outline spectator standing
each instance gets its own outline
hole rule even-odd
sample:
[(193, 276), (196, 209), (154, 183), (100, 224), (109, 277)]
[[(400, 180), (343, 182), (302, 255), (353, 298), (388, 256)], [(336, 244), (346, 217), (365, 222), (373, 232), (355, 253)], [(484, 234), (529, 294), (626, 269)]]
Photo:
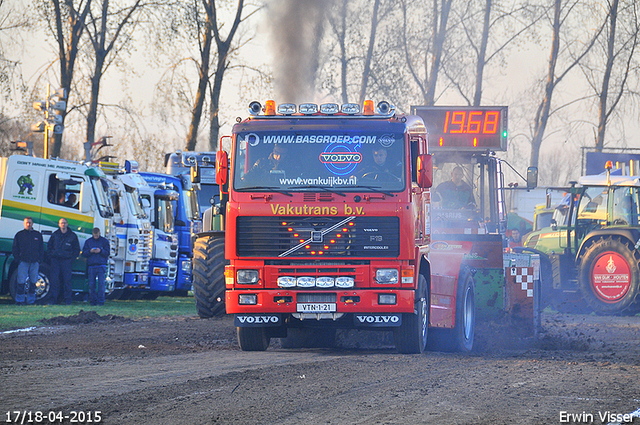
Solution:
[[(107, 266), (110, 250), (110, 243), (106, 238), (101, 237), (99, 228), (94, 228), (92, 232), (92, 238), (87, 239), (84, 244), (82, 252), (82, 256), (86, 258), (87, 262), (89, 286), (89, 297), (91, 305), (104, 305), (105, 301), (105, 282)], [(97, 279), (97, 289), (96, 286), (96, 277)]]
[[(44, 250), (43, 239), (41, 233), (33, 229), (33, 219), (30, 217), (25, 217), (23, 221), (24, 229), (18, 232), (15, 236), (13, 242), (12, 251), (14, 258), (18, 263), (17, 274), (17, 282), (15, 300), (17, 305), (35, 304), (35, 287), (39, 277), (39, 263), (43, 262)], [(28, 291), (26, 291), (27, 279), (29, 279)]]
[(72, 301), (72, 286), (71, 282), (73, 261), (77, 258), (80, 252), (79, 242), (75, 233), (68, 228), (68, 221), (64, 218), (59, 218), (59, 229), (54, 232), (48, 241), (47, 250), (47, 255), (51, 263), (51, 272), (52, 304), (58, 301), (59, 292), (62, 292), (65, 304), (70, 305)]

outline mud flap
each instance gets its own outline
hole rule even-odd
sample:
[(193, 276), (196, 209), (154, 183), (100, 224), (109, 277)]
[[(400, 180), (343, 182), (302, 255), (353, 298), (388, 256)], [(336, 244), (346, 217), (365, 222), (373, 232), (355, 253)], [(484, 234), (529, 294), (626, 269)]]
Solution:
[(239, 327), (267, 327), (282, 326), (283, 323), (281, 314), (275, 314), (266, 313), (262, 314), (236, 314), (234, 318), (234, 326)]
[(355, 327), (397, 327), (401, 326), (402, 322), (402, 313), (394, 314), (376, 314), (356, 313), (353, 314), (354, 322)]

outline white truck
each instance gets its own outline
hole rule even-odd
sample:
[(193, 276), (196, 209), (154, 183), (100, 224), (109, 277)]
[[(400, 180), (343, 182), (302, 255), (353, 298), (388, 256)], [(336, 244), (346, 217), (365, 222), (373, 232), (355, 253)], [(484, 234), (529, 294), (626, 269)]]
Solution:
[(105, 166), (101, 164), (102, 169), (107, 172), (108, 188), (108, 195), (113, 206), (113, 231), (110, 238), (112, 252), (111, 257), (114, 261), (113, 277), (114, 281), (114, 291), (109, 298), (116, 299), (137, 299), (141, 298), (150, 291), (149, 274), (149, 265), (153, 244), (153, 231), (149, 218), (143, 208), (138, 188), (147, 184), (142, 177), (133, 173), (122, 174), (116, 166)]
[[(57, 159), (45, 159), (22, 155), (13, 155), (0, 158), (0, 278), (3, 293), (10, 292), (14, 297), (16, 282), (16, 265), (12, 253), (12, 244), (15, 234), (23, 228), (23, 219), (28, 216), (33, 218), (34, 228), (42, 233), (45, 245), (58, 226), (59, 219), (63, 217), (68, 220), (69, 228), (77, 234), (81, 247), (86, 239), (91, 238), (92, 228), (97, 227), (105, 237), (111, 238), (113, 234), (113, 209), (107, 194), (107, 182), (104, 173), (99, 169), (76, 162)], [(82, 256), (74, 262), (72, 286), (74, 293), (88, 292), (86, 273), (86, 262)], [(50, 300), (49, 264), (45, 261), (40, 268), (40, 279), (36, 283), (36, 302), (43, 303)], [(107, 292), (113, 291), (113, 280), (107, 278)]]

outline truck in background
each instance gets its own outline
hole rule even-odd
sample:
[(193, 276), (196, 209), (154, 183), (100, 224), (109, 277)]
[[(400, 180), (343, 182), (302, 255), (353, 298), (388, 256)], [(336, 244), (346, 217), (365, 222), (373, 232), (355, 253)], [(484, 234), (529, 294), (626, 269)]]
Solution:
[(177, 236), (178, 246), (177, 273), (174, 294), (184, 296), (192, 289), (193, 279), (193, 267), (192, 260), (195, 235), (201, 231), (202, 225), (195, 187), (190, 178), (189, 170), (184, 173), (174, 175), (146, 172), (139, 172), (139, 174), (152, 188), (170, 190), (177, 192), (178, 198), (170, 202), (174, 213), (173, 222), (174, 230)]
[[(46, 244), (54, 231), (58, 229), (58, 221), (62, 216), (68, 220), (69, 227), (77, 234), (81, 247), (86, 239), (92, 237), (92, 228), (97, 227), (105, 237), (112, 239), (114, 233), (113, 224), (113, 209), (108, 194), (108, 184), (104, 173), (99, 169), (76, 162), (57, 159), (46, 159), (20, 155), (0, 158), (0, 192), (1, 196), (0, 217), (0, 276), (3, 292), (9, 292), (13, 298), (15, 294), (17, 264), (13, 261), (12, 242), (15, 234), (23, 228), (23, 217), (32, 216), (34, 223), (34, 229), (40, 231)], [(82, 256), (73, 264), (72, 287), (74, 292), (88, 293), (86, 269), (86, 262)], [(45, 261), (40, 268), (40, 279), (36, 283), (36, 302), (41, 303), (48, 302), (50, 297), (49, 264)], [(107, 292), (113, 291), (113, 279), (107, 278)]]
[(111, 257), (114, 261), (113, 277), (114, 281), (114, 290), (109, 298), (116, 299), (139, 299), (151, 290), (149, 278), (149, 264), (153, 247), (153, 231), (149, 218), (142, 207), (138, 187), (146, 185), (144, 179), (136, 173), (123, 173), (117, 163), (100, 163), (101, 168), (107, 175), (109, 197), (113, 206), (113, 232), (110, 238), (112, 252)]

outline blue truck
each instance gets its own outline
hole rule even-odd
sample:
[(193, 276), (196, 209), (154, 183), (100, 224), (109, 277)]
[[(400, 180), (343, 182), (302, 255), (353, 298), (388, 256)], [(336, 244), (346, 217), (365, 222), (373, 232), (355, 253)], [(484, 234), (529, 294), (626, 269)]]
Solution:
[(174, 294), (185, 296), (192, 287), (192, 260), (193, 254), (192, 250), (194, 235), (200, 232), (202, 224), (196, 192), (188, 173), (175, 175), (147, 172), (139, 172), (140, 176), (153, 188), (173, 191), (177, 192), (178, 198), (171, 201), (174, 213), (173, 224), (174, 231), (177, 236), (178, 251), (177, 266)]

